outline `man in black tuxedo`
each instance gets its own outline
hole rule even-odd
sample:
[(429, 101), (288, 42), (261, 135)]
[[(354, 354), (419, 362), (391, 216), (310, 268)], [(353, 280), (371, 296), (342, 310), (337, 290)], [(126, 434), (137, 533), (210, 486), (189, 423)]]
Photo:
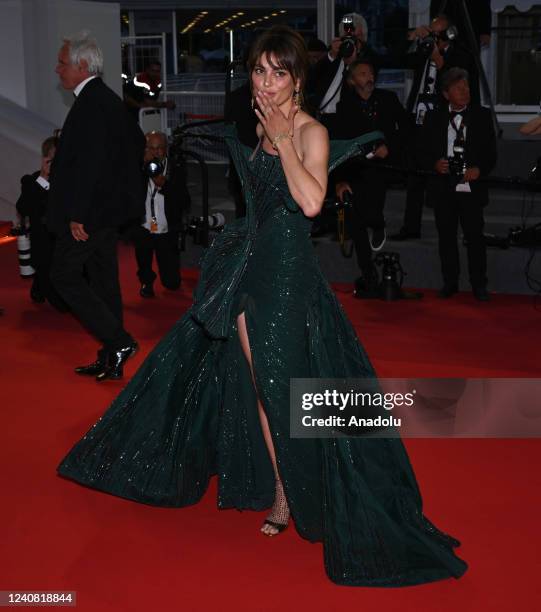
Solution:
[[(435, 16), (429, 26), (420, 26), (408, 34), (411, 50), (401, 58), (390, 60), (394, 65), (414, 69), (413, 83), (406, 105), (412, 127), (410, 139), (413, 143), (417, 142), (424, 117), (428, 111), (446, 104), (441, 92), (441, 79), (446, 70), (453, 67), (463, 68), (469, 73), (472, 84), (470, 90), (473, 102), (479, 105), (480, 97), (476, 66), (471, 54), (461, 45), (461, 32), (456, 32), (454, 24), (446, 16)], [(408, 185), (403, 225), (399, 232), (391, 236), (392, 240), (420, 239), (421, 230), (422, 212), (426, 195), (426, 178), (411, 174), (408, 179)], [(419, 42), (429, 36), (435, 38), (436, 43), (428, 53)], [(415, 168), (414, 147), (410, 151), (411, 167)]]
[(97, 380), (122, 377), (123, 364), (137, 349), (137, 344), (124, 327), (116, 248), (118, 226), (144, 214), (144, 197), (141, 172), (145, 141), (142, 132), (129, 115), (121, 99), (105, 85), (99, 76), (102, 70), (102, 55), (96, 41), (82, 33), (65, 41), (59, 53), (56, 71), (64, 88), (73, 92), (76, 99), (65, 121), (51, 171), (51, 184), (47, 225), (57, 236), (50, 279), (72, 311), (103, 344), (94, 363), (76, 368), (76, 373), (96, 376)]
[(333, 174), (336, 195), (343, 202), (345, 192), (352, 193), (353, 215), (348, 221), (348, 230), (353, 238), (359, 267), (363, 276), (356, 281), (355, 297), (376, 297), (378, 276), (372, 258), (372, 251), (379, 251), (385, 243), (385, 222), (383, 213), (386, 194), (386, 181), (388, 177), (386, 170), (379, 167), (383, 158), (388, 163), (402, 165), (403, 141), (408, 129), (406, 112), (395, 93), (375, 87), (376, 71), (374, 64), (367, 60), (358, 60), (350, 66), (348, 73), (348, 86), (344, 91), (337, 109), (336, 117), (331, 130), (331, 138), (350, 139), (375, 130), (383, 132), (386, 142), (378, 145), (370, 156), (369, 162), (355, 158), (341, 165)]
[(489, 110), (471, 103), (467, 72), (459, 68), (452, 68), (442, 78), (442, 92), (449, 104), (428, 114), (422, 129), (419, 158), (425, 170), (435, 170), (438, 175), (429, 177), (427, 184), (427, 203), (433, 206), (439, 238), (439, 252), (444, 284), (439, 296), (447, 299), (458, 291), (459, 269), (459, 254), (456, 240), (459, 220), (467, 243), (467, 251), (469, 276), (474, 296), (481, 301), (488, 301), (486, 270), (487, 266), (486, 247), (483, 231), (484, 226), (483, 209), (488, 203), (488, 186), (479, 180), (491, 172), (497, 160), (496, 138)]
[(146, 134), (145, 164), (152, 161), (159, 162), (163, 169), (161, 173), (146, 177), (145, 185), (146, 201), (146, 209), (143, 221), (134, 234), (135, 251), (138, 268), (137, 274), (141, 283), (140, 296), (146, 298), (154, 297), (153, 284), (157, 276), (152, 267), (153, 256), (155, 253), (162, 285), (169, 290), (176, 290), (181, 286), (179, 236), (182, 225), (182, 210), (189, 208), (190, 199), (186, 183), (184, 168), (176, 164), (168, 155), (167, 137), (164, 133), (154, 131)]

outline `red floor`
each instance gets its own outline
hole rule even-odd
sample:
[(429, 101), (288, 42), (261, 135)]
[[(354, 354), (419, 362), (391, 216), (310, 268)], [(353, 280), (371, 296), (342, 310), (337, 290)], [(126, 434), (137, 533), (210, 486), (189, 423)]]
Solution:
[[(0, 542), (0, 590), (76, 590), (79, 610), (90, 611), (257, 611), (338, 610), (455, 612), (512, 610), (518, 612), (540, 609), (540, 538), (541, 445), (538, 440), (412, 440), (406, 441), (424, 496), (426, 513), (437, 525), (462, 540), (460, 554), (471, 566), (464, 578), (402, 589), (351, 588), (334, 586), (324, 574), (321, 545), (304, 542), (292, 528), (271, 541), (258, 533), (263, 513), (217, 511), (215, 481), (200, 505), (182, 509), (161, 509), (140, 505), (87, 489), (57, 477), (54, 469), (67, 450), (97, 419), (122, 386), (119, 381), (101, 385), (73, 374), (73, 366), (92, 360), (97, 345), (72, 317), (29, 302), (29, 283), (18, 278), (15, 244), (0, 246), (0, 306), (6, 310), (0, 321), (3, 356), (0, 366), (3, 421), (0, 436), (0, 475), (2, 536)], [(336, 290), (381, 376), (540, 376), (541, 314), (528, 296), (495, 296), (490, 304), (477, 304), (468, 293), (443, 303), (429, 291), (422, 302), (385, 303), (356, 301), (346, 294), (344, 284)], [(127, 328), (139, 339), (142, 350), (126, 369), (129, 376), (153, 345), (188, 306), (196, 275), (187, 271), (181, 293), (159, 292), (155, 301), (143, 301), (138, 296), (131, 253), (123, 249), (121, 265)]]

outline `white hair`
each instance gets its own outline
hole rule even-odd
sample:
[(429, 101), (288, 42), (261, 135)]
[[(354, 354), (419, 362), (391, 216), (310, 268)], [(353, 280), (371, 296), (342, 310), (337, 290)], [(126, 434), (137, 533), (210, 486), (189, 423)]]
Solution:
[(81, 60), (85, 60), (87, 64), (89, 73), (93, 75), (100, 75), (103, 71), (103, 54), (96, 40), (90, 36), (90, 31), (83, 30), (73, 35), (62, 39), (69, 49), (69, 58), (72, 65), (79, 65)]
[[(366, 42), (368, 38), (368, 27), (366, 19), (361, 15), (357, 13), (350, 13), (343, 16), (352, 18), (356, 30), (359, 26), (362, 32), (361, 36), (363, 41)], [(339, 24), (339, 35), (340, 37), (344, 36), (344, 27), (342, 21)]]

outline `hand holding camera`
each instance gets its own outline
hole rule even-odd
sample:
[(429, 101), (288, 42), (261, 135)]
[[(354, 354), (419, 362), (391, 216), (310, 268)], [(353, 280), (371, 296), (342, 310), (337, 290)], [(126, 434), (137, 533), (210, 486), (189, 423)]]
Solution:
[(435, 165), (435, 169), (437, 173), (442, 175), (449, 174), (449, 163), (448, 159), (442, 158), (437, 161)]

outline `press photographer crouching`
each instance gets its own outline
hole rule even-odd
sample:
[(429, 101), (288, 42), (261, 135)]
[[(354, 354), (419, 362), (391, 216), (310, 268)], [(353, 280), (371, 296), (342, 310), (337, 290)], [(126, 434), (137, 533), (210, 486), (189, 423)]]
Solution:
[(497, 160), (496, 138), (489, 110), (473, 103), (471, 99), (468, 73), (460, 68), (451, 68), (442, 77), (442, 89), (447, 105), (429, 113), (424, 122), (420, 142), (419, 160), (425, 170), (435, 170), (438, 174), (429, 177), (427, 183), (427, 204), (433, 207), (439, 239), (439, 252), (444, 285), (439, 295), (443, 298), (449, 298), (458, 291), (459, 277), (459, 254), (457, 240), (457, 231), (459, 220), (466, 240), (469, 277), (474, 297), (481, 301), (488, 301), (487, 282), (487, 263), (486, 246), (483, 231), (484, 226), (483, 209), (488, 203), (488, 184), (479, 181), (491, 172)]
[(50, 279), (50, 273), (54, 249), (55, 237), (48, 229), (45, 223), (45, 217), (47, 209), (49, 189), (50, 185), (49, 180), (51, 164), (56, 152), (57, 138), (53, 136), (48, 138), (42, 143), (41, 150), (42, 156), (40, 170), (30, 175), (24, 175), (21, 179), (21, 193), (16, 204), (16, 209), (22, 219), (28, 219), (30, 224), (31, 264), (35, 271), (33, 282), (30, 293), (32, 301), (42, 304), (46, 299), (58, 312), (65, 312), (69, 309), (54, 287)]
[(182, 225), (183, 210), (189, 209), (190, 199), (186, 184), (184, 168), (168, 156), (167, 136), (163, 133), (154, 131), (146, 134), (146, 144), (144, 161), (146, 198), (146, 209), (144, 221), (134, 232), (133, 236), (138, 267), (137, 275), (141, 283), (140, 296), (146, 298), (155, 297), (153, 284), (157, 276), (152, 267), (154, 253), (156, 257), (160, 279), (163, 286), (170, 290), (176, 290), (181, 286), (179, 236)]
[(342, 165), (333, 173), (336, 195), (342, 202), (347, 191), (352, 194), (353, 209), (347, 220), (347, 229), (353, 239), (359, 267), (362, 275), (356, 282), (355, 297), (377, 297), (378, 276), (372, 258), (372, 252), (381, 250), (385, 242), (385, 222), (383, 214), (387, 187), (388, 171), (380, 166), (383, 159), (388, 163), (402, 165), (403, 140), (407, 132), (407, 115), (395, 93), (375, 87), (376, 71), (374, 64), (368, 60), (357, 60), (349, 68), (346, 87), (337, 108), (336, 117), (330, 129), (332, 138), (349, 139), (377, 130), (383, 132), (386, 143), (379, 143), (368, 157), (370, 161), (357, 157)]
[[(451, 21), (444, 15), (439, 15), (432, 20), (429, 26), (420, 26), (408, 34), (409, 50), (402, 56), (388, 61), (396, 67), (402, 67), (414, 70), (413, 82), (406, 106), (410, 118), (412, 129), (411, 141), (416, 142), (425, 117), (428, 112), (446, 104), (442, 96), (441, 77), (449, 68), (458, 67), (467, 70), (471, 78), (471, 100), (476, 104), (480, 103), (479, 85), (475, 63), (471, 55), (462, 45), (459, 33)], [(426, 192), (426, 181), (424, 177), (412, 175), (409, 177), (403, 226), (397, 234), (390, 236), (392, 240), (420, 239), (422, 215)], [(410, 166), (414, 169), (417, 163), (412, 149), (409, 153)]]

